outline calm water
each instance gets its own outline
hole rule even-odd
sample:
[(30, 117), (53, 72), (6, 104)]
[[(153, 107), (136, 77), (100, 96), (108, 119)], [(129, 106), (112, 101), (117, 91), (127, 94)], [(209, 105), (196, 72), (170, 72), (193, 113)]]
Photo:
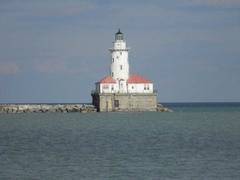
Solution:
[(63, 114), (59, 113), (39, 114), (0, 114), (0, 179), (87, 179), (91, 180), (96, 179), (147, 179), (208, 180), (240, 180), (240, 104), (224, 104), (220, 105), (212, 104), (200, 104), (196, 105), (182, 104), (168, 104), (176, 111), (172, 113), (103, 113), (81, 114), (75, 113)]

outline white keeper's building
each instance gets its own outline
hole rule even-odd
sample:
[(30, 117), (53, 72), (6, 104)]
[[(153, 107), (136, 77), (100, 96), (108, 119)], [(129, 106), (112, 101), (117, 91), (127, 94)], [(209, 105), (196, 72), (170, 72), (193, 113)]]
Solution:
[(157, 93), (153, 89), (153, 84), (150, 80), (146, 79), (142, 76), (136, 74), (130, 75), (129, 70), (129, 66), (128, 55), (129, 49), (127, 48), (123, 33), (119, 30), (115, 35), (115, 40), (113, 44), (113, 48), (110, 49), (111, 55), (111, 63), (110, 74), (106, 76), (97, 82), (96, 83), (96, 89), (92, 92), (93, 104), (97, 107), (98, 111), (156, 111), (157, 105)]

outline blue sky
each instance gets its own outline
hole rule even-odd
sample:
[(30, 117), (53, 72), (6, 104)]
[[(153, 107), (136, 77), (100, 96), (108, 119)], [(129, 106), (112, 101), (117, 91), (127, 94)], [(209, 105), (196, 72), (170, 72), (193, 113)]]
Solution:
[(130, 72), (140, 74), (153, 81), (159, 93), (159, 101), (166, 102), (240, 101), (240, 0), (234, 0), (151, 0), (147, 1), (139, 0), (127, 0), (115, 1), (105, 0), (97, 1), (71, 0), (67, 1), (61, 0), (43, 0), (39, 1), (27, 0), (0, 0), (0, 103), (29, 102), (91, 102), (90, 92), (94, 87), (94, 83), (109, 73), (110, 55), (107, 49), (112, 47), (115, 32), (120, 28), (124, 32), (127, 43), (131, 50), (129, 56)]

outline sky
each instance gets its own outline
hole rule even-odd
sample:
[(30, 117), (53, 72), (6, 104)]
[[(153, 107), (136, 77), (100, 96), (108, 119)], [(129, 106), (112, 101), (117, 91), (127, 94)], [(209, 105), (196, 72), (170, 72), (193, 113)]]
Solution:
[(130, 74), (140, 74), (153, 81), (154, 87), (159, 93), (158, 98), (159, 102), (240, 102), (240, 0), (151, 0), (110, 0), (67, 0), (0, 0), (0, 103), (76, 103), (91, 102), (91, 92), (95, 87), (95, 82), (109, 74), (111, 57), (108, 49), (112, 47), (115, 34), (119, 27), (124, 34), (129, 50)]

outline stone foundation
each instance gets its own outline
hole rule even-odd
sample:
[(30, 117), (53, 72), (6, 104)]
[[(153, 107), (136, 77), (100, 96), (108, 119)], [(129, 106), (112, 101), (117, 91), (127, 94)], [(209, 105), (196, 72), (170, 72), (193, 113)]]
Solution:
[(99, 112), (124, 111), (157, 111), (157, 93), (117, 93), (113, 94), (109, 93), (92, 93), (92, 98), (93, 102), (92, 102)]

